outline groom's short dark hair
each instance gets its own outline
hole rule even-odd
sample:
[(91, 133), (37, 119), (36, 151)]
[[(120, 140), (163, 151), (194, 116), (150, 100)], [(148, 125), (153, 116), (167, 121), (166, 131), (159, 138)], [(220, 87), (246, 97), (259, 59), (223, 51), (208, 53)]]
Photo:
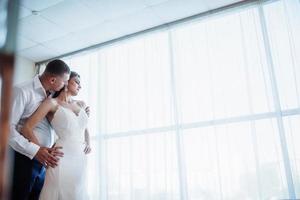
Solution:
[(58, 59), (56, 59), (51, 61), (46, 65), (45, 72), (53, 75), (63, 75), (65, 73), (70, 73), (70, 69), (68, 65), (63, 61)]

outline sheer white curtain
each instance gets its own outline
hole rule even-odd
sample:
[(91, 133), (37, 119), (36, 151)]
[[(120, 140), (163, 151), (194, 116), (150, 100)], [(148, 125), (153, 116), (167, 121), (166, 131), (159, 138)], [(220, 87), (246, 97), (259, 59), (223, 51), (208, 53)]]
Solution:
[(66, 60), (75, 71), (79, 72), (82, 77), (82, 95), (78, 97), (86, 100), (91, 107), (91, 120), (90, 129), (94, 137), (93, 150), (90, 161), (90, 177), (89, 182), (92, 199), (98, 199), (101, 191), (101, 198), (114, 199), (145, 199), (151, 196), (161, 199), (179, 199), (179, 187), (176, 144), (176, 137), (173, 130), (167, 130), (174, 125), (170, 85), (170, 71), (168, 41), (168, 36), (166, 32), (160, 32), (129, 41), (118, 45), (107, 47), (93, 53)]
[(300, 198), (300, 138), (299, 134), (300, 128), (300, 3), (296, 0), (278, 0), (230, 10), (224, 13), (140, 36), (64, 59), (76, 71), (81, 75), (83, 88), (78, 98), (85, 100), (91, 107), (91, 114), (89, 127), (92, 137), (93, 152), (89, 157), (89, 178), (88, 182), (91, 199), (116, 200), (137, 199), (157, 200), (236, 199), (275, 199)]

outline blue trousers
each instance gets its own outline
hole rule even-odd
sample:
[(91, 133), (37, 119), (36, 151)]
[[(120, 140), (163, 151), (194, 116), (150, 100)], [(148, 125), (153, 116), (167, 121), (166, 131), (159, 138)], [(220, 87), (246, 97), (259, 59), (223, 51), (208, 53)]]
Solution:
[(38, 200), (39, 198), (40, 193), (44, 183), (46, 168), (35, 159), (32, 160), (25, 156), (15, 151), (14, 152), (14, 164), (13, 177), (11, 199), (14, 200)]

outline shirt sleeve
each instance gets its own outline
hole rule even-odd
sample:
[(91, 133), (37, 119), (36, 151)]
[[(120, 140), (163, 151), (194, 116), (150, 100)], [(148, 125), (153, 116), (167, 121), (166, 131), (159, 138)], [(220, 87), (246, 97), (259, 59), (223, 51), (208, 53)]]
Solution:
[(40, 147), (37, 145), (31, 142), (18, 132), (17, 127), (18, 124), (25, 110), (26, 102), (26, 97), (23, 89), (15, 87), (13, 91), (12, 104), (11, 116), (10, 123), (10, 128), (9, 145), (16, 151), (30, 158), (31, 159), (33, 159)]

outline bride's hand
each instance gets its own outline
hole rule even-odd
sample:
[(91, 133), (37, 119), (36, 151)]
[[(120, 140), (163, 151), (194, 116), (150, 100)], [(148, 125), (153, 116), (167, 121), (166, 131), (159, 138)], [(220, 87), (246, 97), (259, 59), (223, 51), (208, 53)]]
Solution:
[(86, 114), (89, 116), (90, 116), (90, 107), (88, 105), (85, 109)]
[(89, 154), (91, 152), (91, 148), (89, 144), (87, 142), (84, 150), (85, 155), (86, 154)]

